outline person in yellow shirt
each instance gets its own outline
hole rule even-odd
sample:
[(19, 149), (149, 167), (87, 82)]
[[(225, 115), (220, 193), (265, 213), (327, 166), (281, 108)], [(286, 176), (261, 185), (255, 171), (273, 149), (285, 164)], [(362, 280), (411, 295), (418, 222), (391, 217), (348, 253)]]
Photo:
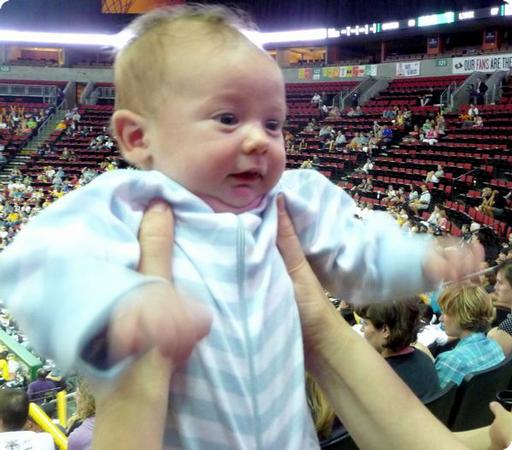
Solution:
[(66, 121), (65, 120), (61, 120), (56, 126), (55, 130), (65, 130), (67, 127)]
[(20, 219), (20, 217), (18, 213), (16, 212), (12, 212), (7, 216), (7, 220), (12, 223), (15, 223), (19, 221)]
[(7, 359), (8, 351), (4, 350), (3, 350), (1, 351), (0, 352), (0, 375), (3, 379), (4, 381), (8, 381), (10, 380), (8, 363)]

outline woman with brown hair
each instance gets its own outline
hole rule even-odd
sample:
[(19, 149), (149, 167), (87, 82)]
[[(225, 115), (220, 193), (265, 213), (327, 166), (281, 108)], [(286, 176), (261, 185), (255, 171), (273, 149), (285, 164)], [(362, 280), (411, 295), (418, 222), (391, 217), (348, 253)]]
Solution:
[(366, 339), (377, 352), (382, 355), (393, 369), (417, 396), (422, 401), (428, 400), (440, 390), (440, 386), (433, 361), (426, 353), (414, 347), (418, 333), (422, 329), (420, 303), (420, 298), (414, 297), (406, 300), (394, 301), (390, 303), (373, 304), (359, 309), (356, 313), (363, 318), (363, 325), (362, 330)]

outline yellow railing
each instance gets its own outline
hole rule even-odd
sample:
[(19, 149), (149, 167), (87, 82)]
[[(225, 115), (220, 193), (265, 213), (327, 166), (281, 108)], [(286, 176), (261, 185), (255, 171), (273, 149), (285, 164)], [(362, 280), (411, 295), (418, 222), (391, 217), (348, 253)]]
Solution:
[[(29, 408), (29, 415), (34, 422), (44, 431), (52, 435), (55, 443), (59, 448), (61, 450), (67, 450), (67, 438), (60, 428), (57, 427), (48, 416), (38, 405), (34, 403), (30, 403)], [(58, 410), (59, 408), (59, 402), (58, 404)]]
[(56, 396), (57, 410), (57, 416), (58, 420), (62, 427), (66, 428), (67, 426), (67, 400), (66, 391), (59, 391)]

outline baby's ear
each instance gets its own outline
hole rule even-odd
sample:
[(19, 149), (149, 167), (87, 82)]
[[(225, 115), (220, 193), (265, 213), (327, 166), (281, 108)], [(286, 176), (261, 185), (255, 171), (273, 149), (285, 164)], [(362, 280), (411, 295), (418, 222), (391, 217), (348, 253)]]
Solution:
[(150, 166), (151, 158), (151, 153), (149, 147), (148, 124), (146, 119), (139, 115), (126, 109), (122, 109), (114, 112), (111, 121), (111, 126), (117, 141), (121, 154), (126, 161), (135, 166), (141, 168), (146, 168)]

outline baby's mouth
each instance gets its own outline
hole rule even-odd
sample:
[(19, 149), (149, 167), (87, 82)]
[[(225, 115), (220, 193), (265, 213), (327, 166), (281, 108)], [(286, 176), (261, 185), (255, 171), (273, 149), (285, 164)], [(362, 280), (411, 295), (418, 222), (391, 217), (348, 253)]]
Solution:
[(258, 171), (254, 171), (250, 170), (252, 171), (248, 171), (232, 174), (229, 176), (239, 182), (253, 182), (258, 180), (262, 178), (262, 174)]

